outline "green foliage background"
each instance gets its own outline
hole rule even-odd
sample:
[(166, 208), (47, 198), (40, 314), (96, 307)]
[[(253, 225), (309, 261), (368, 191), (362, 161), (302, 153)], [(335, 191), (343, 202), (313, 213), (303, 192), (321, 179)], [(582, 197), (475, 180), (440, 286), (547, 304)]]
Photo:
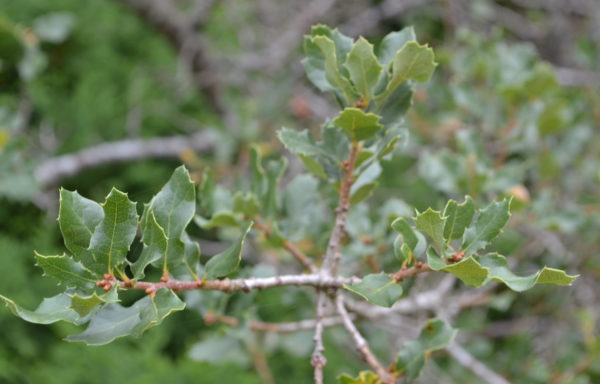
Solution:
[[(574, 289), (538, 288), (518, 298), (511, 292), (498, 288), (488, 305), (464, 310), (453, 325), (469, 334), (467, 349), (515, 383), (592, 383), (600, 381), (597, 298), (599, 270), (600, 142), (598, 135), (600, 96), (595, 88), (559, 86), (550, 66), (542, 62), (531, 44), (520, 42), (501, 28), (483, 38), (477, 33), (451, 26), (434, 7), (422, 7), (383, 23), (372, 39), (406, 25), (414, 25), (421, 39), (434, 47), (439, 64), (432, 82), (420, 88), (406, 125), (410, 133), (407, 144), (382, 166), (379, 189), (369, 202), (374, 206), (392, 196), (408, 207), (441, 209), (446, 198), (461, 199), (467, 193), (484, 202), (516, 193), (514, 187), (525, 188), (532, 198), (516, 199), (515, 226), (505, 230), (495, 248), (510, 255), (522, 271), (550, 265), (584, 275)], [(274, 73), (247, 71), (242, 81), (226, 78), (225, 98), (236, 118), (236, 130), (227, 130), (180, 68), (176, 51), (162, 36), (117, 1), (60, 0), (50, 1), (0, 1), (0, 250), (0, 293), (31, 309), (56, 291), (53, 281), (39, 278), (39, 270), (33, 264), (33, 249), (49, 254), (61, 254), (63, 247), (54, 216), (32, 202), (37, 191), (32, 169), (46, 158), (100, 143), (131, 137), (149, 137), (191, 133), (202, 127), (222, 134), (213, 154), (183, 158), (198, 176), (207, 165), (213, 166), (218, 179), (228, 172), (243, 177), (249, 142), (257, 141), (267, 154), (281, 150), (274, 137), (279, 126), (313, 127), (319, 116), (300, 117), (288, 103), (298, 97), (299, 50), (293, 54), (294, 65)], [(36, 326), (22, 321), (3, 309), (0, 313), (0, 383), (77, 383), (83, 381), (91, 383), (215, 382), (260, 383), (251, 363), (232, 348), (227, 362), (197, 362), (187, 356), (194, 343), (215, 334), (227, 337), (227, 326), (206, 326), (198, 309), (175, 314), (138, 340), (127, 338), (102, 347), (89, 347), (60, 340), (75, 327), (68, 325)], [(61, 182), (63, 186), (100, 201), (112, 186), (128, 192), (133, 201), (148, 201), (180, 162), (173, 160), (150, 160), (131, 164), (101, 167)], [(241, 63), (244, 52), (239, 36), (249, 29), (268, 42), (255, 17), (240, 16), (240, 9), (250, 8), (252, 1), (225, 2), (215, 7), (203, 31), (219, 57), (231, 57), (232, 68)], [(38, 18), (56, 12), (68, 12), (74, 23), (64, 42), (42, 42), (39, 48), (46, 63), (31, 79), (19, 75), (18, 66), (27, 53), (12, 31), (32, 27)], [(307, 383), (313, 373), (299, 339), (311, 340), (309, 334), (282, 336), (280, 341), (253, 339), (237, 349), (247, 350), (257, 343), (267, 345), (268, 362), (276, 378), (284, 377), (287, 383)], [(255, 311), (268, 321), (292, 321), (299, 317), (310, 317), (307, 295), (277, 290), (256, 295)], [(346, 336), (334, 329), (328, 335), (328, 382), (333, 382), (336, 372), (356, 372), (361, 363), (350, 350), (330, 348)], [(599, 70), (597, 41), (585, 33), (575, 34), (573, 65)], [(443, 354), (435, 358), (437, 368), (456, 381), (476, 382), (477, 378)], [(370, 220), (355, 219), (350, 228), (357, 234), (372, 233), (380, 218), (373, 214)], [(25, 99), (31, 110), (26, 130), (20, 128), (16, 116)], [(530, 12), (523, 15), (534, 24), (544, 22), (544, 15)], [(210, 241), (219, 238), (217, 231), (199, 231), (195, 234)], [(472, 14), (485, 20), (480, 14), (490, 2), (477, 1)], [(350, 248), (350, 256), (358, 259), (365, 249)], [(130, 123), (139, 110), (143, 117), (140, 124)], [(232, 29), (230, 19), (235, 16), (239, 26)], [(384, 337), (373, 330), (373, 340)], [(365, 1), (362, 8), (377, 5)], [(333, 21), (343, 24), (343, 15)]]

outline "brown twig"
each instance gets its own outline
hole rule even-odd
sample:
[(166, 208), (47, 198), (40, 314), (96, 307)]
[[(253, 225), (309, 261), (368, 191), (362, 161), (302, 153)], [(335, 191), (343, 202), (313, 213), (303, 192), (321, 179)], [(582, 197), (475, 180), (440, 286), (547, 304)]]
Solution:
[(370, 349), (367, 342), (357, 329), (345, 307), (343, 296), (338, 293), (336, 300), (336, 306), (338, 313), (343, 320), (343, 324), (352, 337), (358, 350), (361, 354), (363, 358), (379, 377), (382, 383), (387, 384), (392, 384), (394, 380), (380, 363)]
[[(300, 250), (295, 244), (288, 240), (286, 240), (282, 243), (282, 247), (287, 250), (290, 254), (312, 273), (316, 273), (318, 269), (317, 268), (309, 257)], [(268, 237), (271, 233), (271, 229), (261, 220), (259, 216), (255, 216), (253, 219), (256, 230), (257, 229), (264, 233)]]
[(418, 262), (413, 266), (409, 268), (402, 269), (395, 273), (391, 276), (394, 282), (399, 282), (407, 278), (412, 277), (420, 273), (430, 271), (430, 267), (426, 263)]
[(360, 152), (361, 147), (358, 142), (352, 142), (351, 149), (348, 159), (344, 161), (343, 166), (344, 171), (339, 190), (339, 198), (338, 205), (335, 212), (335, 223), (328, 244), (324, 262), (325, 269), (333, 276), (337, 275), (337, 270), (341, 257), (341, 245), (345, 230), (348, 214), (350, 207), (350, 192), (354, 179), (353, 175), (357, 157)]

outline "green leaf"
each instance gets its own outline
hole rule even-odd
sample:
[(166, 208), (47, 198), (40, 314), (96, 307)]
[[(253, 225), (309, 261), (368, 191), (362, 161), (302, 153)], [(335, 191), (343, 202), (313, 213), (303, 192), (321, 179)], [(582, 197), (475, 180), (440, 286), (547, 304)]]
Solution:
[(409, 380), (412, 380), (419, 376), (423, 368), (426, 359), (432, 351), (438, 350), (443, 348), (454, 340), (457, 331), (440, 319), (431, 319), (423, 327), (417, 340), (407, 342), (399, 352), (397, 358), (395, 366), (396, 372), (401, 374)]
[(297, 155), (314, 156), (321, 154), (321, 151), (310, 136), (308, 130), (298, 130), (282, 127), (277, 134), (279, 139), (285, 147), (287, 149), (291, 152)]
[(413, 26), (404, 28), (400, 31), (392, 32), (385, 36), (380, 45), (378, 51), (379, 62), (386, 68), (392, 61), (397, 52), (403, 48), (405, 44), (411, 41), (416, 41), (416, 37)]
[(48, 298), (45, 298), (35, 311), (26, 310), (7, 297), (0, 295), (0, 299), (4, 301), (5, 305), (10, 309), (13, 314), (28, 322), (39, 324), (48, 324), (60, 321), (66, 321), (72, 323), (78, 323), (80, 317), (77, 312), (69, 308), (71, 300), (69, 296), (64, 293)]
[(117, 338), (129, 335), (138, 337), (146, 330), (161, 323), (164, 318), (174, 311), (179, 311), (184, 309), (185, 305), (172, 291), (165, 288), (161, 288), (155, 293), (154, 297), (146, 296), (139, 300), (130, 307), (124, 307), (115, 303), (110, 303), (103, 306), (97, 312), (88, 325), (85, 331), (79, 334), (71, 335), (66, 338), (67, 341), (77, 341), (84, 342), (89, 345), (103, 345), (109, 343)]
[(466, 230), (463, 237), (462, 250), (466, 255), (470, 255), (486, 247), (490, 241), (500, 234), (502, 229), (506, 224), (510, 217), (510, 199), (505, 199), (500, 202), (494, 202), (481, 211), (475, 222)]
[(247, 217), (251, 218), (260, 212), (260, 204), (258, 200), (257, 196), (250, 192), (244, 193), (240, 191), (234, 195), (233, 201), (234, 207), (234, 211), (241, 213)]
[(444, 238), (449, 242), (453, 239), (457, 239), (463, 236), (464, 231), (470, 224), (475, 212), (475, 206), (471, 197), (467, 195), (463, 203), (459, 204), (454, 200), (449, 200), (442, 214), (447, 217), (444, 229)]
[(185, 303), (171, 290), (164, 288), (162, 288), (157, 291), (153, 297), (147, 296), (137, 301), (134, 305), (139, 311), (140, 322), (133, 329), (131, 333), (134, 337), (140, 337), (144, 332), (150, 328), (158, 325), (169, 315), (174, 312), (183, 310), (185, 307)]
[(413, 93), (412, 86), (406, 82), (399, 85), (390, 95), (381, 106), (378, 110), (378, 114), (382, 116), (381, 122), (387, 127), (400, 125), (403, 122), (405, 114), (412, 105), (412, 100)]
[(318, 190), (318, 180), (310, 175), (304, 174), (300, 174), (293, 179), (286, 187), (283, 194), (283, 206), (285, 214), (285, 219), (281, 222), (281, 226), (287, 238), (293, 241), (297, 241), (310, 236), (312, 230), (319, 227), (319, 220), (322, 215), (322, 206)]
[[(425, 251), (427, 244), (423, 235), (419, 232), (414, 231), (413, 229), (405, 218), (400, 217), (392, 222), (391, 226), (393, 230), (400, 233), (395, 242), (395, 252), (400, 251), (404, 257), (400, 257), (396, 252), (396, 256), (403, 261), (403, 259), (414, 260)], [(401, 246), (406, 244), (406, 247)]]
[(124, 262), (130, 246), (136, 236), (138, 218), (135, 204), (129, 200), (126, 194), (113, 188), (102, 207), (104, 212), (104, 216), (102, 220), (95, 229), (90, 242), (89, 250), (92, 252), (95, 262), (92, 266), (86, 266), (91, 270), (98, 273), (108, 272), (112, 274), (113, 268)]
[(424, 212), (418, 214), (414, 219), (416, 225), (416, 229), (423, 232), (428, 235), (439, 248), (439, 249), (443, 249), (444, 245), (444, 229), (447, 218), (441, 215), (441, 211), (435, 211), (429, 208)]
[(344, 285), (344, 288), (361, 296), (368, 301), (374, 304), (385, 307), (391, 307), (402, 295), (403, 291), (402, 286), (394, 282), (391, 277), (384, 273), (377, 274), (370, 274), (364, 277), (361, 282), (350, 285)]
[(45, 275), (50, 276), (58, 280), (61, 285), (87, 290), (94, 287), (96, 279), (94, 274), (88, 270), (80, 263), (75, 261), (70, 257), (64, 254), (55, 256), (44, 256), (36, 252), (35, 253), (36, 265), (43, 269)]
[(103, 345), (108, 343), (117, 338), (129, 335), (132, 331), (140, 322), (140, 316), (138, 308), (134, 306), (128, 307), (124, 307), (116, 303), (110, 303), (101, 307), (89, 323), (85, 331), (79, 334), (67, 336), (65, 340), (84, 342), (89, 345)]
[(370, 182), (362, 185), (358, 188), (356, 190), (352, 191), (350, 201), (351, 205), (355, 205), (361, 202), (370, 197), (373, 192), (377, 187), (379, 183), (377, 182)]
[(133, 273), (134, 279), (142, 279), (144, 276), (144, 271), (147, 266), (148, 265), (161, 259), (166, 254), (168, 241), (163, 228), (158, 223), (155, 216), (154, 211), (149, 210), (145, 217), (144, 216), (145, 221), (142, 232), (142, 242), (144, 243), (144, 247), (138, 259), (130, 266)]
[(450, 264), (446, 263), (431, 247), (427, 253), (427, 262), (431, 270), (448, 272), (454, 275), (467, 285), (470, 286), (478, 287), (484, 284), (489, 274), (489, 269), (483, 266), (476, 260), (472, 256), (465, 258), (458, 262)]
[(350, 104), (354, 101), (355, 95), (349, 80), (342, 75), (336, 53), (336, 47), (334, 41), (327, 37), (320, 35), (312, 38), (312, 43), (316, 45), (321, 51), (324, 57), (324, 67), (326, 80), (334, 87), (340, 90), (346, 102)]
[(377, 59), (373, 51), (373, 45), (369, 43), (366, 39), (360, 37), (353, 46), (348, 56), (344, 65), (348, 70), (351, 80), (360, 94), (368, 100), (372, 99), (372, 90), (375, 86), (379, 78), (382, 68)]
[(266, 195), (265, 193), (263, 204), (266, 216), (274, 215), (279, 210), (278, 193), (278, 184), (284, 173), (287, 167), (287, 159), (283, 157), (276, 160), (271, 160), (267, 165), (266, 176), (267, 174), (267, 184)]
[(83, 296), (79, 294), (70, 295), (71, 299), (71, 303), (70, 308), (76, 311), (81, 317), (85, 317), (101, 304), (109, 303), (113, 303), (118, 301), (117, 289), (113, 288), (112, 290), (104, 294), (98, 296), (96, 292), (92, 294), (87, 296)]
[(517, 276), (509, 270), (506, 258), (496, 253), (490, 253), (479, 258), (479, 262), (490, 271), (488, 278), (484, 283), (485, 284), (493, 280), (501, 282), (508, 286), (511, 290), (519, 292), (527, 290), (538, 284), (551, 284), (563, 286), (571, 285), (572, 283), (579, 275), (571, 276), (561, 270), (545, 267), (541, 270), (529, 276)]
[(391, 67), (392, 71), (384, 92), (377, 97), (377, 101), (381, 104), (385, 100), (403, 83), (408, 80), (412, 80), (420, 82), (425, 82), (429, 80), (437, 64), (434, 60), (434, 54), (432, 49), (425, 45), (421, 45), (414, 41), (410, 41), (404, 45), (402, 49), (395, 54)]
[(177, 266), (184, 261), (184, 257), (182, 237), (185, 230), (195, 214), (196, 202), (194, 185), (185, 167), (179, 166), (174, 172), (169, 180), (146, 207), (142, 220), (142, 227), (143, 231), (149, 220), (151, 210), (154, 214), (157, 224), (162, 228), (167, 239), (167, 247), (164, 254), (163, 265), (163, 269), (167, 270), (168, 268)]
[(338, 377), (339, 384), (379, 384), (380, 382), (379, 378), (374, 372), (368, 371), (361, 371), (358, 377), (354, 378), (347, 374), (344, 374)]
[(312, 157), (303, 155), (298, 155), (299, 158), (307, 170), (312, 173), (316, 176), (323, 179), (327, 179), (328, 176), (324, 169), (323, 165)]
[(225, 277), (236, 271), (239, 265), (244, 242), (247, 235), (252, 227), (252, 223), (250, 223), (242, 233), (238, 240), (225, 251), (214, 256), (206, 263), (205, 268), (207, 278), (220, 278)]
[(372, 137), (384, 127), (379, 122), (380, 116), (370, 113), (366, 113), (357, 108), (345, 108), (333, 122), (337, 126), (343, 129), (349, 138), (354, 141), (359, 141), (368, 139)]
[(208, 230), (219, 227), (236, 227), (240, 225), (240, 223), (238, 219), (234, 213), (229, 211), (221, 211), (213, 214), (213, 216), (209, 219), (204, 218), (198, 215), (194, 216), (194, 221), (197, 225), (203, 229)]
[(76, 191), (72, 192), (61, 188), (60, 193), (60, 203), (58, 220), (61, 232), (67, 249), (71, 251), (76, 261), (80, 261), (85, 265), (92, 265), (94, 262), (92, 254), (88, 249), (92, 235), (96, 227), (102, 220), (104, 216), (104, 212), (100, 204), (88, 199), (82, 197)]

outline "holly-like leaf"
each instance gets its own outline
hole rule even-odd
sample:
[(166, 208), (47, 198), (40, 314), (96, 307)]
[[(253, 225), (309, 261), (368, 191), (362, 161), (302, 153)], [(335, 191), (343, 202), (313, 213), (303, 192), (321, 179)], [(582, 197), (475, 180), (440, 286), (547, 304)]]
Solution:
[(490, 241), (500, 234), (502, 229), (506, 224), (510, 217), (510, 199), (505, 199), (500, 202), (494, 202), (481, 211), (475, 222), (464, 233), (462, 245), (462, 251), (467, 255), (473, 254), (487, 246)]
[(416, 37), (413, 26), (404, 28), (400, 31), (392, 32), (385, 36), (379, 47), (378, 54), (379, 62), (386, 68), (392, 61), (397, 52), (403, 48), (405, 44), (411, 41), (416, 41)]
[(372, 90), (375, 86), (379, 78), (382, 68), (377, 59), (373, 51), (373, 45), (361, 36), (354, 44), (346, 59), (345, 66), (355, 87), (361, 95), (369, 101), (372, 97)]
[(402, 286), (394, 282), (391, 277), (384, 273), (377, 274), (370, 274), (364, 277), (361, 282), (350, 285), (344, 285), (344, 288), (361, 296), (368, 301), (374, 304), (385, 307), (391, 307), (402, 295), (403, 291)]
[(144, 271), (146, 266), (161, 259), (166, 254), (168, 242), (166, 235), (163, 228), (158, 223), (155, 216), (154, 211), (150, 210), (146, 215), (142, 235), (142, 242), (144, 243), (144, 247), (138, 259), (130, 266), (135, 279), (142, 279), (144, 276)]
[(457, 331), (440, 319), (430, 319), (423, 328), (417, 340), (407, 342), (399, 352), (396, 360), (395, 369), (397, 373), (401, 374), (409, 380), (412, 380), (419, 376), (423, 368), (426, 359), (433, 351), (441, 349), (452, 342), (456, 335)]
[(494, 280), (504, 283), (512, 290), (519, 292), (527, 290), (538, 284), (551, 284), (565, 286), (571, 285), (572, 283), (579, 275), (572, 276), (567, 274), (561, 270), (545, 267), (532, 275), (526, 276), (517, 276), (508, 268), (508, 264), (506, 258), (496, 253), (490, 253), (479, 258), (480, 265), (489, 269), (489, 275), (484, 284)]
[(429, 208), (424, 212), (418, 214), (414, 219), (417, 230), (421, 231), (428, 235), (439, 248), (439, 249), (443, 249), (444, 243), (444, 229), (447, 218), (442, 215), (440, 211), (436, 211)]
[(379, 378), (374, 372), (368, 371), (361, 371), (358, 376), (354, 378), (347, 374), (343, 374), (338, 378), (339, 384), (379, 384), (380, 382)]
[(50, 276), (58, 280), (60, 284), (69, 287), (78, 288), (84, 290), (88, 290), (94, 287), (95, 281), (97, 280), (95, 275), (84, 267), (81, 263), (75, 261), (67, 255), (45, 256), (35, 252), (36, 265), (43, 269), (45, 275)]
[(136, 234), (138, 218), (135, 203), (130, 201), (125, 193), (119, 191), (113, 188), (102, 207), (104, 212), (104, 216), (102, 220), (95, 229), (91, 239), (89, 248), (94, 258), (94, 264), (86, 267), (94, 272), (101, 273), (107, 272), (112, 273), (114, 268), (124, 262), (127, 254)]
[(403, 46), (395, 55), (391, 65), (392, 69), (385, 91), (378, 95), (377, 99), (379, 103), (389, 98), (392, 93), (403, 83), (408, 80), (412, 80), (420, 82), (425, 82), (429, 80), (437, 64), (434, 60), (434, 54), (432, 49), (425, 45), (421, 45), (414, 41), (410, 41)]
[(42, 303), (33, 311), (22, 308), (10, 299), (4, 296), (0, 295), (0, 298), (11, 311), (15, 315), (28, 322), (39, 324), (50, 324), (61, 320), (76, 324), (81, 319), (77, 312), (70, 308), (71, 299), (65, 292), (52, 297), (43, 299)]
[(447, 217), (444, 229), (444, 238), (449, 242), (454, 239), (462, 237), (465, 230), (470, 224), (475, 212), (475, 206), (471, 196), (466, 196), (463, 203), (459, 204), (454, 200), (449, 200), (442, 214)]
[(61, 188), (60, 193), (60, 203), (58, 221), (65, 245), (69, 251), (73, 254), (75, 260), (80, 261), (85, 265), (90, 265), (94, 264), (92, 253), (88, 249), (92, 235), (96, 227), (102, 220), (104, 216), (104, 212), (100, 204), (79, 195), (76, 191), (72, 192)]
[(333, 122), (337, 126), (343, 129), (347, 136), (354, 141), (359, 141), (368, 139), (374, 137), (376, 133), (384, 127), (379, 122), (380, 116), (371, 113), (367, 113), (357, 108), (345, 108)]
[(400, 126), (404, 120), (404, 117), (409, 108), (412, 106), (413, 97), (413, 90), (411, 85), (407, 82), (406, 82), (399, 85), (390, 95), (381, 106), (378, 110), (378, 114), (382, 116), (381, 122), (387, 127)]
[(162, 228), (167, 239), (167, 246), (162, 264), (164, 270), (181, 264), (184, 260), (182, 236), (186, 228), (194, 216), (196, 204), (195, 199), (195, 187), (185, 167), (179, 166), (174, 172), (170, 179), (165, 185), (146, 207), (142, 219), (142, 227), (143, 231), (150, 221), (150, 210), (154, 213), (157, 224)]
[(252, 227), (252, 222), (245, 229), (237, 241), (227, 249), (225, 251), (214, 256), (206, 263), (205, 268), (206, 274), (208, 278), (220, 278), (225, 277), (236, 271), (239, 265), (244, 242), (247, 235)]
[(437, 255), (434, 249), (430, 248), (427, 253), (427, 261), (430, 268), (436, 271), (444, 271), (453, 274), (467, 285), (470, 286), (478, 287), (484, 284), (489, 274), (489, 269), (481, 265), (475, 258), (471, 256), (463, 259), (458, 262), (449, 264)]
[(235, 213), (228, 211), (220, 211), (213, 214), (209, 220), (198, 215), (194, 216), (194, 221), (197, 225), (203, 229), (209, 230), (213, 228), (222, 227), (236, 227), (240, 225), (238, 218)]

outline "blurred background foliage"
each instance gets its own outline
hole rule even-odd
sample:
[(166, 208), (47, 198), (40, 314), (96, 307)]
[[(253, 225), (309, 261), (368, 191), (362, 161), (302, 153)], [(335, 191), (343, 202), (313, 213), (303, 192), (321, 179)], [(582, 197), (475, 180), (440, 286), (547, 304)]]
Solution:
[[(31, 308), (55, 291), (54, 282), (42, 279), (33, 263), (33, 248), (47, 254), (63, 252), (55, 220), (59, 185), (100, 201), (113, 185), (129, 193), (133, 201), (147, 201), (180, 162), (187, 164), (198, 182), (207, 166), (219, 182), (232, 188), (241, 185), (248, 168), (250, 143), (256, 143), (265, 157), (282, 151), (274, 132), (282, 126), (313, 128), (336, 111), (334, 103), (307, 85), (300, 62), (302, 37), (317, 21), (338, 27), (349, 36), (364, 35), (376, 41), (389, 32), (413, 24), (421, 41), (434, 47), (439, 66), (432, 81), (419, 89), (405, 124), (408, 133), (404, 144), (380, 169), (380, 190), (350, 216), (348, 258), (376, 270), (391, 251), (370, 246), (364, 237), (385, 237), (387, 220), (372, 208), (392, 197), (396, 213), (411, 215), (414, 209), (442, 208), (445, 200), (469, 194), (482, 203), (504, 196), (514, 195), (512, 225), (496, 244), (522, 272), (549, 265), (583, 275), (570, 289), (538, 288), (518, 297), (511, 292), (495, 287), (481, 304), (464, 307), (453, 323), (462, 330), (459, 339), (473, 355), (513, 383), (600, 383), (600, 345), (598, 341), (600, 250), (600, 76), (600, 8), (594, 0), (548, 1), (315, 0), (308, 2), (262, 0), (180, 1), (3, 0), (0, 4), (0, 245), (0, 292)], [(191, 310), (177, 314), (139, 340), (123, 338), (107, 346), (93, 348), (61, 341), (71, 325), (37, 326), (23, 322), (5, 310), (0, 311), (0, 383), (97, 383), (212, 382), (259, 383), (285, 377), (286, 384), (310, 382), (311, 333), (267, 335), (205, 322), (207, 312), (214, 311), (270, 321), (289, 321), (313, 316), (309, 295), (279, 289), (228, 299), (219, 294), (186, 297)], [(44, 165), (61, 156), (106, 142), (173, 136), (190, 137), (199, 132), (210, 132), (211, 148), (201, 151), (182, 150), (167, 159), (146, 158), (119, 164), (101, 162), (78, 173), (48, 180)], [(428, 383), (479, 382), (469, 370), (442, 352), (436, 355), (419, 382)], [(356, 372), (362, 365), (337, 328), (328, 332), (328, 383), (341, 371)], [(400, 340), (412, 337), (425, 319), (417, 314), (405, 317), (397, 329)], [(206, 254), (219, 247), (220, 230), (195, 230)], [(375, 327), (364, 327), (379, 355), (390, 353), (376, 346), (387, 336)], [(284, 185), (303, 169), (301, 164), (291, 158)], [(249, 268), (266, 268), (254, 256), (247, 262)]]

